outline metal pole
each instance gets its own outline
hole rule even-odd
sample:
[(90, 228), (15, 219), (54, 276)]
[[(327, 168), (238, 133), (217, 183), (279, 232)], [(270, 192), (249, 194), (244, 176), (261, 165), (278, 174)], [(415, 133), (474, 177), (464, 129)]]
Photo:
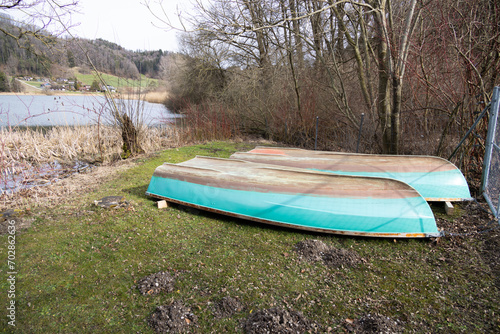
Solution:
[(475, 128), (483, 117), (484, 117), (489, 109), (491, 104), (489, 103), (478, 117), (475, 122), (462, 139), (453, 152), (449, 157), (448, 160), (451, 160), (455, 155), (458, 151), (461, 146), (471, 133), (473, 132)]
[(495, 140), (497, 128), (497, 117), (499, 112), (500, 98), (500, 87), (495, 87), (493, 93), (491, 103), (490, 118), (488, 126), (488, 131), (485, 146), (486, 144), (485, 155), (483, 161), (483, 172), (482, 179), (481, 192), (485, 192), (487, 185), (489, 177), (490, 167), (492, 154), (494, 149), (496, 145)]
[(361, 118), (359, 130), (357, 144), (356, 149), (356, 153), (358, 153), (358, 152), (360, 141), (362, 129), (364, 117), (365, 115), (363, 112), (361, 115)]
[(315, 144), (315, 150), (317, 150), (318, 133), (319, 121), (319, 116), (317, 116), (316, 119), (316, 129)]
[(265, 138), (268, 139), (269, 139), (269, 134), (268, 121), (266, 116), (265, 121)]

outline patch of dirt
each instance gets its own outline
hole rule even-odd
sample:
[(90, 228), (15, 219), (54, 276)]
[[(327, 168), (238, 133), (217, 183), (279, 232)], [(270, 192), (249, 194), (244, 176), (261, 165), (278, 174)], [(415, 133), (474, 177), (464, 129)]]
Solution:
[(174, 291), (175, 279), (173, 276), (166, 272), (158, 272), (145, 277), (138, 281), (137, 287), (142, 295), (155, 295), (161, 292), (170, 292)]
[(122, 196), (107, 196), (105, 197), (94, 201), (94, 205), (107, 209), (116, 208), (128, 208), (130, 207), (130, 203)]
[(228, 318), (232, 316), (236, 313), (241, 311), (244, 309), (244, 305), (237, 299), (230, 297), (225, 297), (218, 301), (214, 305), (214, 314), (216, 318)]
[[(500, 226), (498, 221), (494, 219), (486, 202), (482, 201), (478, 202), (473, 201), (461, 204), (461, 210), (464, 211), (462, 215), (452, 221), (444, 218), (436, 218), (437, 225), (445, 232), (445, 238), (450, 242), (445, 247), (450, 251), (455, 252), (460, 249), (470, 252), (470, 239), (474, 238), (482, 243), (482, 247), (477, 250), (478, 254), (490, 268), (491, 272), (496, 278), (495, 283), (498, 288), (500, 288)], [(438, 247), (442, 244), (439, 239), (435, 240)], [(457, 206), (460, 204), (453, 204)]]
[(33, 220), (30, 218), (24, 217), (25, 215), (23, 211), (15, 209), (10, 209), (0, 213), (0, 235), (6, 234), (10, 234), (12, 235), (17, 234), (23, 230), (28, 229), (31, 225)]
[(193, 328), (197, 326), (197, 316), (192, 313), (190, 308), (186, 306), (180, 301), (174, 301), (172, 304), (159, 306), (156, 309), (148, 320), (148, 323), (153, 330), (157, 333), (184, 333), (188, 332)]
[(362, 259), (356, 252), (344, 249), (331, 248), (328, 252), (323, 255), (323, 260), (326, 265), (330, 267), (352, 267), (362, 262)]
[(388, 317), (383, 316), (379, 314), (368, 314), (356, 320), (348, 322), (346, 329), (350, 332), (366, 334), (375, 333), (379, 334), (380, 333), (387, 334), (398, 333), (402, 333), (404, 328), (403, 327), (399, 320), (394, 320)]
[(248, 334), (265, 334), (269, 333), (278, 334), (292, 334), (310, 332), (317, 332), (318, 326), (307, 319), (299, 312), (291, 310), (291, 311), (284, 310), (276, 307), (273, 308), (261, 310), (250, 315), (243, 325), (244, 332)]
[(295, 244), (295, 250), (300, 256), (309, 261), (314, 262), (323, 260), (323, 255), (331, 249), (323, 242), (319, 240), (313, 239), (308, 239)]
[(295, 244), (295, 250), (299, 255), (301, 257), (308, 261), (316, 262), (317, 261), (323, 261), (326, 266), (333, 267), (339, 267), (346, 266), (351, 267), (356, 265), (363, 261), (361, 257), (356, 252), (344, 249), (341, 249), (327, 246), (325, 243), (319, 240), (308, 239)]
[(498, 224), (494, 219), (493, 215), (489, 214), (489, 208), (486, 203), (480, 203), (473, 201), (462, 204), (454, 203), (455, 206), (462, 206), (463, 214), (459, 217), (452, 219), (448, 219), (437, 217), (436, 220), (438, 227), (444, 231), (446, 236), (455, 237), (466, 237), (470, 235), (477, 235), (478, 233), (482, 233), (493, 228), (497, 228)]

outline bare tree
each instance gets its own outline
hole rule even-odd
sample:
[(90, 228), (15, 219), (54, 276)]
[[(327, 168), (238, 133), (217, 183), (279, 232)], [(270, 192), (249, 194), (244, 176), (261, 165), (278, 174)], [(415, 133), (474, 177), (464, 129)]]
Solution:
[(55, 45), (55, 38), (65, 34), (69, 29), (75, 25), (71, 19), (71, 15), (78, 10), (78, 0), (63, 0), (59, 1), (53, 0), (2, 0), (0, 3), (0, 11), (5, 13), (11, 18), (11, 22), (18, 26), (19, 30), (15, 33), (0, 28), (1, 32), (17, 41), (18, 45), (21, 47), (33, 49), (33, 45), (29, 42), (29, 38), (34, 38), (40, 41), (46, 46), (51, 47)]
[[(465, 1), (446, 0), (429, 3), (422, 12), (423, 19), (426, 23), (425, 28), (422, 21), (421, 27), (416, 32), (415, 51), (410, 57), (409, 66), (413, 95), (418, 108), (425, 110), (425, 122), (426, 132), (430, 132), (436, 121), (439, 116), (446, 121), (441, 127), (441, 134), (436, 150), (437, 155), (449, 154), (454, 147), (448, 147), (457, 142), (460, 136), (470, 128), (478, 114), (489, 101), (491, 92), (494, 86), (499, 84), (500, 60), (500, 28), (498, 24), (500, 9), (500, 4), (496, 1)], [(484, 145), (483, 139), (486, 134), (486, 119), (476, 128), (477, 136), (471, 136), (469, 141), (462, 148), (458, 164), (467, 168), (475, 166), (480, 170)]]
[[(122, 157), (126, 158), (132, 155), (143, 152), (139, 142), (139, 128), (142, 124), (144, 102), (140, 99), (135, 103), (128, 103), (115, 98), (107, 87), (106, 82), (90, 57), (89, 52), (78, 39), (73, 36), (71, 29), (74, 25), (70, 15), (78, 9), (78, 0), (32, 0), (28, 1), (14, 0), (0, 1), (0, 8), (12, 15), (12, 22), (18, 22), (19, 29), (17, 34), (13, 34), (7, 31), (2, 32), (16, 40), (20, 46), (32, 49), (31, 39), (35, 39), (50, 47), (56, 46), (56, 38), (64, 34), (71, 37), (83, 54), (92, 69), (105, 93), (106, 102), (108, 107), (101, 110), (107, 110), (112, 122), (120, 128), (123, 141), (123, 152)], [(124, 64), (124, 72), (133, 73), (134, 68), (138, 75), (137, 68), (129, 61)]]
[[(494, 1), (466, 1), (446, 0), (438, 2), (428, 2), (393, 0), (215, 0), (197, 2), (198, 12), (184, 20), (190, 23), (193, 35), (226, 44), (228, 57), (224, 67), (235, 65), (245, 70), (236, 73), (241, 76), (261, 70), (260, 80), (275, 97), (281, 86), (293, 91), (286, 96), (294, 99), (294, 108), (283, 107), (255, 94), (254, 99), (261, 99), (261, 108), (280, 108), (307, 122), (304, 99), (312, 90), (315, 95), (322, 94), (322, 105), (328, 117), (356, 128), (362, 112), (368, 115), (372, 133), (382, 152), (395, 154), (402, 153), (404, 126), (419, 118), (417, 110), (423, 110), (426, 131), (443, 132), (443, 139), (453, 124), (432, 123), (429, 112), (436, 111), (451, 116), (450, 123), (465, 115), (456, 106), (461, 103), (457, 96), (485, 96), (497, 79), (499, 61), (498, 4)], [(451, 55), (447, 64), (440, 63), (442, 55)], [(457, 88), (451, 84), (460, 78), (465, 78)], [(269, 120), (267, 116), (260, 124), (268, 128)]]

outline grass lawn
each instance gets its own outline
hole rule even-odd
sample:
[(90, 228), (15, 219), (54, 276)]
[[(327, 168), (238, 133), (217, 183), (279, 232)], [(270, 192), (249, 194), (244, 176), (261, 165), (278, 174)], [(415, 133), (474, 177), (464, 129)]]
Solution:
[[(308, 319), (321, 325), (319, 332), (344, 333), (352, 322), (368, 314), (379, 314), (399, 322), (403, 332), (432, 333), (480, 333), (500, 331), (499, 280), (489, 262), (491, 253), (485, 254), (488, 237), (481, 235), (442, 238), (439, 242), (428, 240), (401, 240), (347, 237), (311, 233), (274, 227), (176, 206), (160, 210), (145, 193), (155, 167), (165, 162), (177, 163), (199, 155), (227, 157), (233, 152), (253, 148), (254, 144), (219, 142), (167, 150), (148, 160), (143, 160), (91, 193), (75, 195), (70, 202), (51, 209), (36, 209), (29, 215), (34, 221), (30, 228), (17, 234), (15, 247), (16, 285), (16, 332), (7, 324), (6, 307), (8, 300), (7, 235), (0, 235), (0, 302), (2, 306), (0, 332), (41, 333), (153, 333), (146, 321), (157, 307), (179, 300), (190, 307), (198, 319), (194, 333), (242, 333), (241, 323), (252, 313), (273, 307), (299, 311)], [(322, 262), (309, 262), (300, 258), (294, 249), (296, 244), (307, 239), (319, 239), (329, 246), (356, 252), (363, 261), (357, 266), (328, 267)], [(153, 296), (142, 296), (134, 285), (142, 277), (165, 270), (176, 277), (174, 291)], [(245, 307), (229, 318), (214, 317), (214, 305), (222, 298), (228, 296), (238, 299)], [(93, 201), (108, 195), (124, 195), (134, 208), (103, 209), (93, 205)]]
[[(130, 87), (135, 88), (145, 88), (151, 85), (158, 86), (158, 80), (156, 79), (147, 78), (146, 76), (142, 75), (140, 80), (126, 79), (109, 74), (101, 73), (102, 78), (107, 84), (115, 87), (116, 88)], [(85, 85), (91, 85), (93, 81), (98, 79), (94, 73), (86, 74), (82, 74), (75, 70), (75, 75), (78, 81), (81, 81)]]
[(41, 89), (41, 85), (45, 83), (46, 82), (32, 81), (26, 81), (17, 79), (20, 81), (24, 83), (25, 84), (33, 86), (33, 87)]
[[(102, 78), (107, 84), (115, 87), (116, 88), (137, 88), (158, 87), (158, 79), (152, 79), (142, 75), (140, 80), (126, 79), (109, 74), (101, 73)], [(91, 85), (94, 80), (98, 80), (94, 73), (86, 74), (82, 74), (75, 70), (74, 74), (78, 81), (82, 82), (83, 85)], [(41, 88), (43, 82), (33, 81), (23, 81), (24, 83), (32, 86), (36, 88)]]

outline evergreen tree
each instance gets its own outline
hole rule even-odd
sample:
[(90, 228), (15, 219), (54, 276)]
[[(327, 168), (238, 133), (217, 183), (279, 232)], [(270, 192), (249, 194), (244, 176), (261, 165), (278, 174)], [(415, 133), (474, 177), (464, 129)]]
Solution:
[(71, 69), (72, 68), (76, 67), (76, 64), (74, 55), (72, 51), (70, 50), (67, 51), (68, 65)]
[(100, 86), (98, 81), (96, 80), (95, 79), (92, 83), (92, 84), (90, 88), (91, 91), (100, 91)]
[(23, 90), (22, 86), (21, 85), (20, 81), (19, 81), (14, 77), (12, 77), (12, 79), (10, 83), (10, 88), (12, 92), (22, 92)]
[(0, 92), (9, 92), (10, 90), (8, 79), (5, 73), (4, 72), (0, 72)]

